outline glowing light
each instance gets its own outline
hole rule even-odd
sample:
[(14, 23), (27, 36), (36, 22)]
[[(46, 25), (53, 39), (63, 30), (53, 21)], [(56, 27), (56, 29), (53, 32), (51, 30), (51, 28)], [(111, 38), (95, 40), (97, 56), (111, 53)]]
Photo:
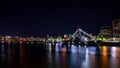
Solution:
[(68, 35), (64, 34), (64, 38), (68, 37), (66, 36)]
[(57, 43), (58, 42), (61, 42), (62, 41), (62, 37), (60, 36), (56, 38)]
[(5, 36), (5, 38), (11, 38), (11, 36)]
[(106, 56), (108, 52), (107, 51), (107, 47), (105, 46), (103, 46), (102, 50), (103, 48), (103, 55)]
[(116, 57), (117, 53), (115, 52), (117, 52), (117, 48), (115, 47), (111, 47), (111, 51), (113, 51), (111, 53), (112, 57)]
[(62, 48), (62, 52), (66, 52), (66, 48)]
[(118, 49), (115, 47), (111, 47), (112, 51), (116, 51)]
[(88, 39), (86, 38), (83, 39), (86, 41), (88, 41)]
[(109, 41), (105, 38), (103, 38), (103, 40), (104, 42)]
[(72, 45), (71, 50), (74, 54), (75, 53), (80, 49), (76, 46)]

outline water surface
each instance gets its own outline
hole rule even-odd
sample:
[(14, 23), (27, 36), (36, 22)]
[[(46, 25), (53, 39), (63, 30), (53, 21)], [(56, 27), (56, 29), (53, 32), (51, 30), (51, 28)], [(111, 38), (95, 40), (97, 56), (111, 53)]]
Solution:
[(72, 46), (68, 48), (64, 47), (63, 48), (59, 45), (54, 46), (48, 45), (45, 48), (44, 45), (12, 45), (0, 45), (0, 62), (1, 68), (120, 68), (120, 47), (111, 46), (104, 46), (94, 47), (96, 46), (90, 47), (80, 47), (72, 45)]

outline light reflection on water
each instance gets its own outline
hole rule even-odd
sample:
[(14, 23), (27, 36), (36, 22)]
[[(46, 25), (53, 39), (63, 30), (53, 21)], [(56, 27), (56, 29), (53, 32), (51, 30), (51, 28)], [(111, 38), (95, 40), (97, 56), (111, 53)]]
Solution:
[(120, 66), (120, 47), (110, 46), (112, 47), (108, 46), (92, 47), (87, 47), (77, 46), (71, 45), (71, 47), (68, 47), (68, 50), (65, 46), (63, 49), (61, 45), (56, 45), (55, 47), (52, 45), (47, 45), (45, 49), (41, 47), (43, 46), (42, 45), (38, 45), (38, 46), (33, 45), (27, 46), (29, 45), (24, 46), (24, 45), (9, 46), (1, 45), (0, 50), (1, 50), (0, 53), (1, 54), (0, 61), (2, 65), (2, 68), (8, 67), (9, 68), (18, 68), (16, 67), (25, 68), (31, 68), (35, 67), (46, 68), (119, 68)]

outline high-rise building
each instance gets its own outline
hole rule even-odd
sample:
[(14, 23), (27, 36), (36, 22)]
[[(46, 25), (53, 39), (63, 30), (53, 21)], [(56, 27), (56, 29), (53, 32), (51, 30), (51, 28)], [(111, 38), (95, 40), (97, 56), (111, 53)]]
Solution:
[(114, 20), (113, 21), (112, 25), (113, 33), (113, 37), (120, 38), (120, 19), (116, 19)]
[(112, 36), (112, 30), (110, 26), (105, 26), (100, 29), (100, 34), (99, 35), (107, 38), (111, 38)]

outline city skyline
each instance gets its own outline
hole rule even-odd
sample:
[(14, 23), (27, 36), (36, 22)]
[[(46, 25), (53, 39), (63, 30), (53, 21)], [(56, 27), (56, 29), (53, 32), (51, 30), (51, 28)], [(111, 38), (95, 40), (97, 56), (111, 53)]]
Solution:
[(78, 0), (79, 1), (73, 0), (11, 0), (5, 1), (7, 0), (1, 0), (0, 3), (0, 68), (120, 68), (120, 1), (116, 0), (111, 1), (111, 0)]
[(76, 30), (77, 26), (79, 25), (81, 29), (82, 29), (88, 33), (98, 34), (100, 29), (102, 26), (111, 25), (113, 19), (118, 18), (119, 18), (120, 14), (120, 7), (119, 2), (112, 1), (106, 2), (108, 1), (100, 2), (93, 2), (85, 1), (87, 2), (79, 1), (43, 1), (39, 2), (31, 1), (27, 2), (29, 1), (20, 2), (16, 1), (16, 3), (11, 1), (9, 2), (4, 2), (0, 5), (2, 6), (0, 10), (1, 10), (0, 13), (1, 14), (0, 19), (0, 34), (7, 35), (20, 35), (38, 36), (46, 36), (47, 34), (52, 35), (56, 35), (56, 36), (60, 34), (60, 35), (67, 34), (73, 34)]

